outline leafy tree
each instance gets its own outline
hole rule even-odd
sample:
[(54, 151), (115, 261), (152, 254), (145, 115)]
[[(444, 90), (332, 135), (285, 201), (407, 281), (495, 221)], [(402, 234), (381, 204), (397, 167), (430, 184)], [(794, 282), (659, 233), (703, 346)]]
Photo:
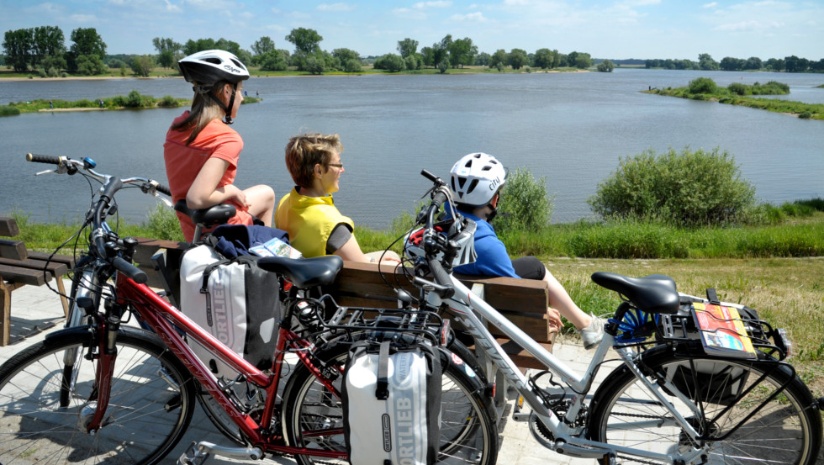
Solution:
[(709, 54), (703, 53), (705, 54), (699, 54), (699, 68), (702, 70), (719, 70), (719, 65)]
[(463, 39), (458, 39), (451, 42), (448, 47), (449, 55), (449, 61), (453, 67), (461, 67), (473, 64), (475, 57), (478, 52), (477, 46), (473, 45), (471, 38), (465, 38)]
[(63, 54), (54, 56), (48, 55), (43, 58), (40, 65), (45, 70), (48, 75), (53, 77), (58, 75), (61, 70), (65, 70), (67, 67), (67, 62)]
[(163, 38), (157, 37), (152, 40), (153, 45), (158, 53), (157, 63), (161, 66), (167, 68), (171, 68), (176, 62), (180, 52), (183, 48), (182, 44), (176, 42), (170, 38)]
[(491, 58), (491, 54), (484, 52), (480, 52), (482, 53), (479, 53), (475, 60), (475, 65), (484, 66), (488, 66), (490, 62)]
[(214, 39), (207, 38), (205, 39), (200, 39), (196, 40), (190, 39), (183, 45), (183, 54), (186, 56), (191, 55), (200, 51), (214, 49), (218, 48)]
[(535, 52), (533, 59), (533, 66), (543, 69), (548, 69), (553, 68), (554, 60), (554, 53), (547, 48), (541, 48)]
[(138, 76), (144, 77), (148, 77), (155, 65), (154, 58), (150, 55), (142, 55), (133, 57), (130, 61), (130, 66), (134, 73)]
[(77, 28), (71, 32), (71, 39), (74, 43), (70, 48), (68, 55), (67, 65), (70, 72), (75, 72), (86, 75), (93, 75), (102, 74), (107, 70), (103, 60), (106, 54), (106, 46), (101, 37), (97, 32), (95, 28)]
[(684, 227), (733, 224), (746, 221), (755, 204), (755, 190), (750, 183), (740, 178), (740, 172), (732, 156), (715, 148), (712, 152), (683, 150), (680, 154), (671, 148), (668, 153), (658, 156), (652, 149), (632, 158), (621, 158), (618, 169), (597, 187), (596, 195), (589, 199), (592, 209), (604, 218), (622, 218), (648, 220), (658, 220)]
[(750, 57), (745, 61), (744, 69), (749, 70), (758, 70), (762, 69), (763, 65), (762, 60), (757, 57)]
[(422, 47), (421, 50), (421, 56), (422, 62), (424, 66), (435, 66), (435, 51), (433, 47)]
[(570, 66), (573, 66), (579, 69), (586, 69), (592, 66), (592, 60), (590, 54), (581, 52), (583, 53), (577, 53), (574, 62), (570, 62)]
[(567, 66), (574, 67), (577, 59), (578, 53), (577, 51), (573, 51), (566, 56), (565, 62)]
[(607, 59), (598, 64), (596, 69), (600, 72), (613, 72), (614, 68), (614, 64), (611, 60)]
[(285, 38), (286, 40), (295, 45), (295, 55), (301, 54), (309, 54), (320, 50), (319, 44), (324, 38), (318, 34), (318, 32), (312, 29), (302, 28), (294, 28)]
[(529, 64), (529, 59), (526, 51), (522, 49), (516, 49), (511, 50), (508, 56), (508, 63), (515, 71)]
[(405, 66), (406, 70), (417, 70), (421, 69), (422, 64), (422, 60), (419, 58), (418, 54), (414, 54), (404, 58)]
[(444, 57), (438, 64), (437, 67), (439, 71), (440, 74), (445, 74), (448, 70), (450, 66), (450, 61), (448, 57)]
[(771, 58), (767, 60), (765, 67), (770, 70), (776, 72), (783, 71), (785, 66), (784, 60), (780, 59)]
[(414, 56), (417, 52), (418, 45), (419, 45), (418, 41), (409, 38), (405, 38), (404, 40), (398, 41), (397, 50), (404, 59), (410, 56)]
[(353, 50), (345, 48), (340, 48), (332, 51), (332, 55), (337, 63), (337, 68), (346, 72), (358, 72), (362, 71), (361, 59), (359, 53)]
[(717, 92), (717, 85), (711, 78), (701, 77), (694, 80), (690, 81), (688, 87), (689, 93), (694, 94), (713, 94)]
[[(33, 29), (33, 40), (32, 44), (33, 60), (32, 64), (35, 66), (43, 66), (43, 61), (48, 57), (64, 57), (66, 50), (64, 43), (64, 36), (62, 30), (56, 26), (42, 26)], [(59, 69), (65, 68), (65, 64)]]
[(251, 49), (255, 56), (260, 56), (270, 52), (276, 50), (275, 43), (271, 38), (267, 36), (263, 36), (257, 41), (252, 44)]
[(493, 53), (490, 59), (489, 66), (491, 68), (495, 67), (500, 71), (502, 67), (507, 65), (509, 61), (509, 56), (507, 52), (503, 49), (499, 49)]
[(741, 59), (730, 57), (726, 57), (721, 60), (719, 65), (720, 69), (726, 71), (736, 71), (744, 69), (745, 61)]
[(75, 72), (79, 74), (88, 76), (104, 74), (107, 70), (107, 67), (100, 57), (93, 55), (81, 55), (75, 59), (75, 64), (76, 68)]
[(256, 60), (261, 69), (265, 71), (285, 71), (288, 67), (289, 56), (287, 50), (271, 50), (261, 55), (257, 56)]
[(385, 70), (389, 72), (399, 72), (405, 70), (405, 62), (403, 58), (399, 55), (395, 54), (385, 54), (377, 59), (373, 66), (376, 70), (377, 69)]
[(784, 69), (788, 72), (804, 72), (808, 70), (809, 64), (809, 60), (792, 55), (784, 58)]
[(12, 67), (15, 72), (26, 72), (30, 66), (34, 38), (32, 29), (19, 29), (7, 31), (4, 36), (4, 40), (3, 44), (6, 64)]
[(321, 75), (326, 71), (327, 67), (327, 60), (323, 52), (319, 51), (312, 54), (305, 55), (305, 60), (301, 68), (311, 74), (316, 75)]

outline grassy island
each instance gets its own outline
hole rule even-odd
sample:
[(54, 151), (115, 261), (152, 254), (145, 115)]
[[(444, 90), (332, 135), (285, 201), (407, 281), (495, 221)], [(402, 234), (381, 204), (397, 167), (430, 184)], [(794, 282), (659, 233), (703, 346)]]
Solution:
[(726, 87), (720, 87), (711, 79), (702, 77), (691, 81), (687, 87), (659, 89), (648, 89), (645, 93), (669, 96), (696, 100), (713, 101), (725, 104), (736, 105), (793, 115), (803, 119), (811, 119), (824, 120), (824, 104), (812, 104), (788, 100), (762, 98), (758, 96), (779, 95), (786, 95), (790, 93), (788, 84), (770, 81), (765, 84), (756, 83), (752, 85), (733, 83)]
[[(159, 108), (189, 107), (192, 99), (184, 98), (175, 98), (171, 96), (165, 96), (159, 99), (152, 96), (143, 95), (136, 91), (132, 91), (126, 96), (118, 96), (106, 98), (100, 98), (92, 100), (86, 99), (74, 101), (69, 101), (57, 99), (43, 99), (21, 102), (13, 102), (7, 105), (0, 106), (0, 116), (14, 116), (23, 113), (39, 112), (86, 111), (124, 110), (128, 109), (137, 110)], [(254, 97), (245, 97), (243, 104), (259, 102), (261, 99)]]

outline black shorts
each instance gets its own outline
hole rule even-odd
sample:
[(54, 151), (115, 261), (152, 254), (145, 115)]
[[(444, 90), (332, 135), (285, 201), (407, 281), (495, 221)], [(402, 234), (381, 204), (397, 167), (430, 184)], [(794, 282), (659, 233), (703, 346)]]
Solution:
[(546, 274), (546, 266), (539, 260), (532, 256), (527, 256), (512, 260), (513, 267), (517, 275), (523, 279), (543, 280)]

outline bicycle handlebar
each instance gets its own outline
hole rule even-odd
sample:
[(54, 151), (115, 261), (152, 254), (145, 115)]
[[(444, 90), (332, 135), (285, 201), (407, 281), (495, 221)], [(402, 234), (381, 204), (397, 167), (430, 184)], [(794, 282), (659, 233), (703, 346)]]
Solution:
[(81, 161), (62, 156), (41, 155), (29, 153), (25, 155), (27, 161), (32, 162), (57, 165), (56, 173), (73, 175), (80, 170), (85, 171), (84, 176), (90, 177), (102, 183), (97, 201), (90, 210), (91, 215), (87, 216), (87, 221), (92, 222), (91, 243), (90, 251), (96, 256), (108, 262), (117, 270), (138, 283), (145, 283), (149, 280), (147, 274), (125, 259), (118, 255), (118, 241), (108, 242), (110, 231), (105, 226), (105, 219), (110, 209), (115, 194), (126, 185), (136, 185), (143, 193), (156, 196), (158, 192), (171, 196), (169, 188), (151, 179), (141, 177), (119, 178), (99, 173), (94, 170), (96, 163), (91, 159), (86, 157)]

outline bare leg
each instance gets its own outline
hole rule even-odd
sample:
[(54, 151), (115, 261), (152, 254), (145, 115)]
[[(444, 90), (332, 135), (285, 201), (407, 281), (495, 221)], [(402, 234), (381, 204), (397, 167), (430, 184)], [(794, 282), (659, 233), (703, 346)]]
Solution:
[(246, 200), (249, 206), (249, 213), (260, 219), (266, 226), (272, 226), (273, 222), (273, 216), (275, 204), (275, 194), (272, 188), (266, 185), (256, 185), (243, 191), (246, 196)]
[(578, 329), (586, 328), (590, 325), (592, 318), (578, 307), (573, 301), (565, 289), (557, 279), (547, 269), (544, 280), (548, 285), (549, 291), (549, 300), (550, 306), (556, 309)]

